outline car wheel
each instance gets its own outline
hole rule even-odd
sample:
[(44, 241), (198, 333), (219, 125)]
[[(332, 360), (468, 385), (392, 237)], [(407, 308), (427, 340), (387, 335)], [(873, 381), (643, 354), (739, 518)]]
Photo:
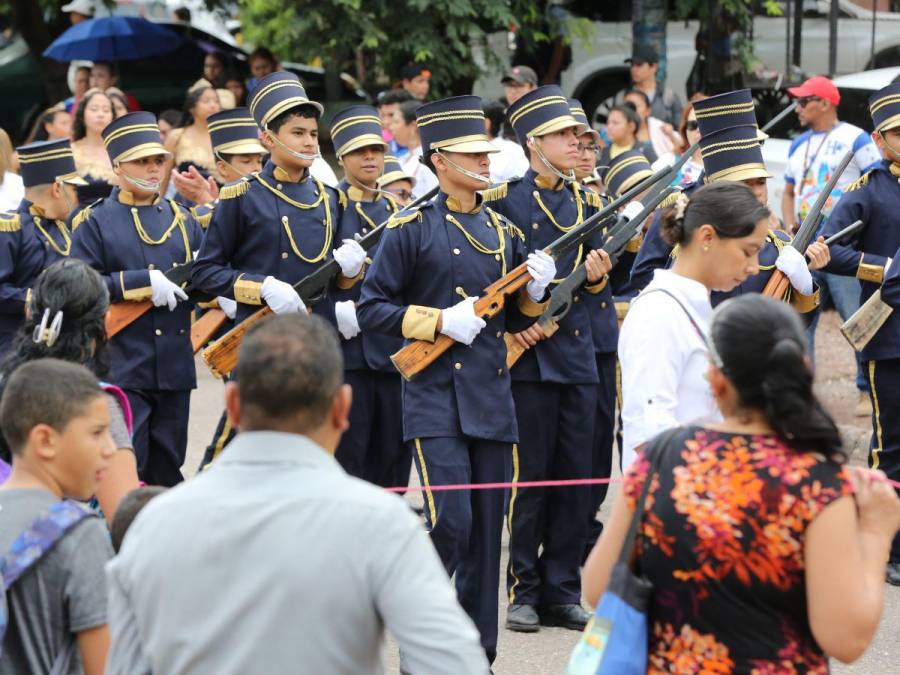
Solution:
[(615, 97), (617, 93), (629, 85), (628, 71), (605, 73), (600, 77), (596, 77), (591, 83), (584, 88), (580, 96), (586, 115), (594, 128), (599, 128), (606, 124), (608, 113), (615, 103)]

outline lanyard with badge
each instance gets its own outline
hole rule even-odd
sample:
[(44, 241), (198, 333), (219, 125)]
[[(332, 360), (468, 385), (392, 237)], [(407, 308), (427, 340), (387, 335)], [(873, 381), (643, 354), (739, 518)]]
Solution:
[(806, 144), (805, 148), (803, 164), (803, 170), (801, 174), (801, 179), (798, 185), (796, 194), (799, 194), (799, 189), (803, 187), (806, 183), (807, 178), (814, 165), (819, 153), (827, 143), (831, 133), (841, 124), (839, 122), (828, 131), (813, 155), (811, 160), (809, 160), (809, 151), (813, 137), (811, 135)]

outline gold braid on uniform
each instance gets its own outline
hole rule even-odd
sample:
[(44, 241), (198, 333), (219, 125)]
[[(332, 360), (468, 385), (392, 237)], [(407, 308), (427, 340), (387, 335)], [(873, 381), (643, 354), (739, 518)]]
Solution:
[(245, 178), (243, 178), (235, 183), (223, 186), (219, 192), (219, 199), (221, 200), (237, 198), (246, 194), (249, 189), (249, 181)]
[(196, 205), (190, 208), (190, 213), (198, 223), (204, 230), (208, 229), (210, 223), (214, 212), (212, 207), (208, 207), (208, 211), (202, 215), (198, 213)]
[[(508, 219), (502, 219), (501, 221), (505, 230), (512, 236), (517, 236), (520, 240), (525, 241), (525, 237), (524, 232)], [(486, 211), (490, 214), (492, 218), (497, 215), (495, 211), (485, 206)]]
[(498, 186), (487, 189), (481, 192), (484, 201), (496, 201), (505, 198), (508, 193), (508, 182), (504, 182)]
[(63, 257), (68, 257), (71, 251), (72, 242), (71, 237), (65, 224), (58, 220), (53, 221), (63, 237), (63, 246), (58, 245), (51, 235), (42, 227), (41, 218), (37, 216), (33, 216), (33, 220), (36, 227), (43, 235), (47, 241), (48, 245), (58, 254)]
[(137, 207), (131, 207), (131, 212), (135, 228), (142, 242), (151, 246), (157, 246), (163, 244), (170, 237), (172, 232), (177, 228), (179, 229), (181, 234), (185, 251), (185, 263), (191, 262), (191, 255), (190, 242), (182, 213), (177, 204), (172, 200), (168, 200), (174, 214), (173, 221), (159, 239), (153, 240), (143, 227), (139, 215), (139, 211)]
[(671, 207), (675, 205), (679, 198), (682, 192), (674, 192), (664, 199), (658, 204), (657, 209), (662, 209)]
[(86, 220), (91, 216), (92, 211), (90, 206), (87, 206), (79, 211), (73, 218), (71, 222), (71, 229), (74, 233), (78, 227)]
[(14, 213), (10, 215), (4, 214), (0, 214), (0, 232), (16, 232), (21, 230), (21, 225), (19, 213)]
[[(769, 230), (766, 235), (766, 239), (771, 242), (779, 253), (789, 243), (781, 239), (771, 230)], [(771, 265), (759, 265), (759, 271), (769, 271), (775, 269), (776, 265), (774, 263)]]
[[(327, 255), (333, 240), (333, 227), (329, 196), (324, 186), (318, 179), (314, 179), (317, 189), (318, 199), (309, 204), (302, 203), (289, 197), (280, 190), (266, 182), (262, 177), (257, 175), (257, 181), (279, 198), (291, 205), (302, 210), (314, 209), (324, 202), (326, 234), (323, 246), (319, 253), (313, 258), (306, 257), (300, 250), (293, 236), (287, 216), (281, 217), (281, 222), (289, 241), (290, 246), (294, 255), (304, 262), (314, 264), (323, 261)], [(339, 191), (339, 201), (343, 193)]]
[(600, 209), (602, 209), (604, 206), (601, 195), (591, 190), (586, 190), (582, 193), (584, 196), (585, 200), (589, 206)]
[(868, 183), (869, 177), (871, 172), (867, 172), (861, 176), (855, 181), (850, 184), (845, 188), (843, 192), (846, 193), (854, 191), (864, 186)]
[(396, 214), (390, 217), (386, 225), (387, 229), (401, 228), (406, 224), (414, 220), (422, 221), (421, 211), (416, 210), (405, 214)]
[(366, 215), (359, 202), (354, 202), (354, 206), (356, 211), (359, 216), (368, 226), (370, 228), (374, 230), (377, 227), (373, 220)]
[[(578, 226), (583, 222), (583, 204), (581, 196), (582, 192), (577, 183), (572, 184), (577, 211), (576, 221), (571, 225), (567, 227), (559, 225), (549, 210), (545, 206), (540, 198), (539, 191), (535, 190), (532, 194), (538, 205), (554, 226), (561, 231), (566, 233)], [(572, 272), (581, 264), (584, 252), (584, 244), (579, 244)], [(560, 284), (568, 275), (558, 278), (552, 280), (551, 284)]]
[(474, 249), (482, 254), (495, 256), (502, 264), (502, 271), (501, 276), (505, 276), (507, 267), (505, 256), (505, 243), (504, 228), (500, 221), (498, 216), (492, 211), (487, 211), (498, 237), (498, 248), (494, 249), (490, 249), (479, 240), (468, 232), (462, 224), (453, 215), (448, 213), (446, 217), (448, 221), (458, 228), (463, 235)]

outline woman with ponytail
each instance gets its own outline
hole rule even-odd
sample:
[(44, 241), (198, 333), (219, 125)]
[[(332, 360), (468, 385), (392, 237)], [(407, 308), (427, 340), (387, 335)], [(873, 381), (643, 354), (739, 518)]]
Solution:
[(689, 202), (685, 196), (663, 216), (662, 232), (670, 246), (678, 246), (679, 252), (671, 269), (656, 269), (652, 283), (632, 302), (620, 333), (618, 351), (622, 376), (623, 471), (634, 459), (636, 450), (664, 429), (700, 419), (716, 419), (718, 414), (705, 377), (707, 361), (705, 338), (712, 309), (709, 296), (712, 291), (730, 291), (759, 271), (758, 255), (765, 242), (768, 226), (769, 210), (758, 201), (749, 187), (737, 182), (716, 182), (695, 192)]
[[(32, 288), (25, 321), (15, 337), (10, 351), (0, 367), (0, 393), (9, 376), (16, 368), (26, 362), (43, 358), (55, 358), (85, 365), (102, 380), (107, 371), (105, 318), (109, 304), (108, 292), (99, 274), (81, 260), (68, 258), (52, 264), (38, 278)], [(115, 386), (103, 384), (108, 394), (111, 420), (110, 433), (119, 451), (115, 454), (96, 494), (96, 498), (109, 523), (112, 519), (119, 502), (124, 495), (139, 486), (136, 464), (129, 428), (131, 416), (130, 406), (123, 392)], [(11, 452), (0, 434), (0, 458), (8, 464)]]
[(860, 657), (875, 634), (883, 607), (884, 569), (893, 536), (900, 528), (900, 500), (881, 472), (847, 466), (837, 427), (814, 394), (803, 322), (789, 305), (752, 293), (725, 302), (714, 311), (709, 332), (708, 383), (721, 415), (721, 422), (681, 427), (648, 446), (648, 451), (630, 466), (610, 520), (583, 571), (584, 596), (595, 605), (608, 584), (645, 481), (651, 480), (635, 548), (635, 564), (653, 587), (647, 616), (650, 629), (648, 672), (828, 672), (828, 656), (848, 663)]

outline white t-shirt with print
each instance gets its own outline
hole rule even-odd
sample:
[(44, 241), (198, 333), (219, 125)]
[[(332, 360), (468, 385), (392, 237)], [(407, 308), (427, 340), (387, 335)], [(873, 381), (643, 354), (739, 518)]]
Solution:
[(815, 132), (807, 131), (796, 138), (790, 146), (788, 161), (785, 177), (786, 189), (793, 189), (795, 201), (795, 215), (800, 223), (815, 203), (824, 186), (848, 150), (853, 149), (854, 157), (837, 182), (823, 209), (823, 214), (827, 217), (847, 186), (881, 161), (880, 153), (867, 132), (847, 122), (840, 122), (829, 131)]

